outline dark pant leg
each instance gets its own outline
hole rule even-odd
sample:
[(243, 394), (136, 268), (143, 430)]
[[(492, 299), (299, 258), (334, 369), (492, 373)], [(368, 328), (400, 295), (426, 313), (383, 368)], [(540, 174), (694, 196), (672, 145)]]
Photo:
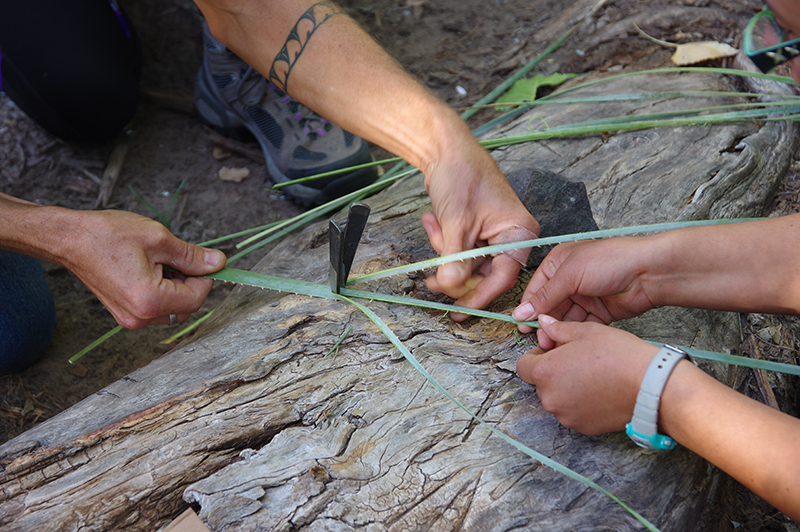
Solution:
[(36, 362), (46, 350), (52, 339), (56, 324), (55, 310), (52, 295), (46, 281), (41, 264), (38, 260), (8, 251), (0, 250), (0, 375), (21, 371)]
[(26, 114), (52, 133), (67, 140), (82, 141), (104, 140), (116, 134), (133, 116), (137, 105), (141, 63), (141, 51), (133, 29), (116, 5), (116, 0), (0, 0), (0, 87)]

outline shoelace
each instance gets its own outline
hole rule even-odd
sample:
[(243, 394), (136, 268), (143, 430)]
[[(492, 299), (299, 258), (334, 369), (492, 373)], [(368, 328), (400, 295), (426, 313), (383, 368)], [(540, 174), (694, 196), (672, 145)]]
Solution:
[[(312, 140), (325, 135), (331, 127), (330, 121), (305, 106), (280, 89), (272, 83), (267, 81), (262, 75), (251, 66), (249, 64), (242, 74), (237, 90), (237, 99), (246, 106), (254, 106), (259, 104), (266, 95), (267, 90), (274, 92), (281, 101), (293, 115), (294, 119), (299, 123), (303, 133)], [(251, 93), (254, 88), (257, 89), (257, 98), (246, 100), (246, 93)], [(244, 88), (252, 77), (255, 81), (245, 92)]]

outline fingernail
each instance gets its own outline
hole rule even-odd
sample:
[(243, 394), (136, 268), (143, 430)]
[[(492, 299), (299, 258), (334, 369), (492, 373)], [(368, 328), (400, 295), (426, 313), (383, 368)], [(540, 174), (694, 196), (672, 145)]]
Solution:
[(217, 267), (222, 263), (224, 259), (224, 255), (221, 251), (215, 250), (205, 250), (204, 255), (204, 261), (207, 265)]
[(520, 304), (517, 308), (515, 308), (512, 314), (513, 318), (518, 321), (527, 321), (531, 319), (535, 314), (535, 310), (532, 304), (528, 302)]
[(550, 325), (558, 321), (554, 318), (550, 316), (544, 314), (539, 316), (538, 320), (540, 324), (546, 325)]

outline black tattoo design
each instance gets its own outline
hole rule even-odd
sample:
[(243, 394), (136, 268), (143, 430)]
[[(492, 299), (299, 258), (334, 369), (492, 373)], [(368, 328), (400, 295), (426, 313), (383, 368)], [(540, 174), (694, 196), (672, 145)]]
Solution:
[(330, 2), (318, 2), (310, 7), (299, 19), (291, 31), (281, 50), (275, 58), (270, 69), (269, 79), (283, 91), (287, 92), (288, 81), (291, 72), (312, 36), (319, 27), (332, 17), (344, 13)]

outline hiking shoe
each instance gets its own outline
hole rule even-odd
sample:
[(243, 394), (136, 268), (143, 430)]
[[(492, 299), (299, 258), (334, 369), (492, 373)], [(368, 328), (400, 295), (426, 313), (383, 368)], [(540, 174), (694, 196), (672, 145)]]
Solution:
[[(195, 106), (202, 120), (223, 135), (245, 141), (249, 133), (256, 138), (265, 156), (268, 172), (276, 184), (320, 173), (370, 162), (373, 158), (364, 140), (340, 128), (298, 102), (271, 83), (212, 36), (204, 20), (203, 27), (204, 57), (195, 88)], [(289, 186), (282, 189), (291, 199), (305, 206), (322, 204), (368, 185), (377, 180), (377, 170), (372, 167), (349, 173)]]

